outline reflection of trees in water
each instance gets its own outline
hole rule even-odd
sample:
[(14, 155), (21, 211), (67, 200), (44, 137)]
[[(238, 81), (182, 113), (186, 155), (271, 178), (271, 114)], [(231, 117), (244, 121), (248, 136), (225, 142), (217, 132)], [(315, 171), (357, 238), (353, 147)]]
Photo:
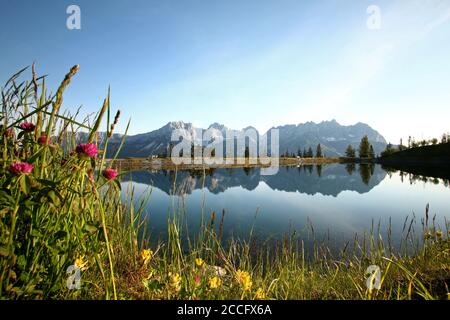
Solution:
[(450, 179), (445, 178), (441, 178), (417, 174), (396, 169), (386, 166), (382, 166), (382, 169), (386, 171), (391, 178), (394, 173), (398, 173), (399, 176), (402, 183), (407, 179), (408, 179), (409, 184), (412, 185), (418, 182), (429, 183), (436, 185), (442, 183), (445, 187), (449, 187), (450, 185)]
[(404, 182), (404, 179), (405, 173), (402, 171), (401, 170), (399, 175), (402, 183)]
[(253, 169), (254, 168), (248, 167), (244, 167), (243, 169), (246, 175), (247, 176), (248, 176), (252, 173)]
[(374, 164), (360, 164), (359, 166), (359, 170), (361, 178), (364, 184), (368, 185), (372, 176), (374, 172)]
[(305, 171), (306, 170), (310, 173), (308, 174), (312, 174), (313, 170), (313, 165), (307, 165), (303, 167), (305, 167)]
[(345, 168), (348, 174), (350, 175), (354, 174), (353, 173), (356, 169), (356, 164), (354, 163), (349, 163), (345, 165)]
[(433, 183), (431, 184), (437, 185), (441, 183), (446, 187), (449, 187), (450, 181), (449, 179), (445, 179), (445, 178), (440, 179), (435, 177), (429, 177), (417, 174), (407, 173), (401, 172), (402, 175), (407, 177), (409, 181), (410, 185), (412, 185), (418, 182), (429, 183)]
[(318, 177), (321, 177), (322, 175), (322, 165), (316, 165), (316, 168)]

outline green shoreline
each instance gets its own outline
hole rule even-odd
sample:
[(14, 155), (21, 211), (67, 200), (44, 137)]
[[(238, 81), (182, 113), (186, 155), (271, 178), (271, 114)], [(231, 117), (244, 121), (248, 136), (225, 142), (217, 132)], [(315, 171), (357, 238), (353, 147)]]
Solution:
[[(120, 168), (122, 170), (205, 170), (221, 168), (258, 168), (271, 167), (268, 165), (258, 163), (257, 159), (241, 159), (241, 164), (237, 160), (232, 163), (228, 163), (224, 160), (225, 163), (221, 164), (185, 164), (175, 165), (170, 158), (157, 158), (153, 159), (137, 158), (129, 158), (127, 159), (116, 159), (114, 162), (116, 167)], [(337, 163), (343, 163), (342, 159), (338, 158), (279, 158), (278, 165), (283, 166), (310, 165), (323, 165)], [(106, 159), (107, 163), (111, 159)]]

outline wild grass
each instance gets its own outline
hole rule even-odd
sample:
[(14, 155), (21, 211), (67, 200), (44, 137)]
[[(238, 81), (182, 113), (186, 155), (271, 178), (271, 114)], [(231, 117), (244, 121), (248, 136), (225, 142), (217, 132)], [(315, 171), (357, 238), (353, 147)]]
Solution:
[[(115, 176), (115, 157), (106, 161), (105, 156), (119, 113), (112, 122), (109, 91), (100, 110), (94, 117), (78, 120), (79, 115), (62, 111), (63, 94), (78, 71), (78, 66), (73, 67), (65, 77), (54, 95), (47, 91), (44, 77), (37, 77), (33, 66), (30, 81), (18, 82), (25, 69), (10, 78), (2, 89), (1, 133), (2, 157), (0, 180), (0, 299), (447, 299), (450, 274), (450, 256), (449, 223), (440, 231), (426, 213), (422, 226), (423, 235), (416, 234), (411, 220), (405, 222), (402, 250), (392, 250), (389, 239), (382, 239), (377, 228), (347, 244), (338, 255), (332, 255), (327, 246), (319, 243), (310, 252), (299, 238), (292, 234), (276, 245), (260, 245), (255, 242), (252, 233), (247, 240), (232, 239), (224, 245), (222, 240), (223, 212), (221, 217), (205, 212), (200, 232), (194, 238), (187, 239), (183, 217), (176, 209), (168, 213), (168, 237), (152, 247), (146, 234), (143, 216), (148, 198), (137, 199), (132, 188), (127, 199), (121, 197), (119, 178)], [(72, 287), (75, 273), (66, 271), (72, 266), (81, 271), (79, 289)], [(366, 274), (367, 267), (379, 266), (379, 284), (375, 274)], [(107, 133), (98, 132), (104, 123)]]

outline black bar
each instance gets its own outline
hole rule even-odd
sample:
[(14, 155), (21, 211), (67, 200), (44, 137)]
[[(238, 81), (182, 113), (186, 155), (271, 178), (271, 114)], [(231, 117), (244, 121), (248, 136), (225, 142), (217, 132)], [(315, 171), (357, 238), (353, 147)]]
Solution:
[(24, 316), (28, 314), (34, 317), (38, 316), (59, 319), (69, 316), (79, 319), (87, 319), (94, 315), (98, 315), (103, 319), (109, 316), (127, 315), (129, 317), (139, 315), (145, 319), (229, 319), (233, 318), (244, 319), (273, 319), (277, 318), (294, 319), (329, 316), (333, 317), (358, 318), (358, 319), (376, 316), (382, 317), (399, 311), (402, 317), (415, 316), (419, 312), (447, 312), (450, 305), (450, 301), (266, 301), (226, 301), (0, 301), (0, 315), (6, 316), (7, 312), (15, 316)]

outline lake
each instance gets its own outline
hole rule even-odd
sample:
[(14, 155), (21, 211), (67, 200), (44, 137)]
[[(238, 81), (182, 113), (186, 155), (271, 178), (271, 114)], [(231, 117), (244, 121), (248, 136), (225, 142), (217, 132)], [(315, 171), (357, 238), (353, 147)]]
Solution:
[(387, 171), (379, 165), (333, 164), (318, 166), (280, 167), (278, 174), (271, 176), (261, 176), (259, 168), (216, 169), (205, 172), (173, 171), (132, 171), (122, 176), (122, 193), (126, 197), (132, 185), (136, 199), (151, 192), (145, 214), (153, 241), (163, 240), (167, 233), (167, 221), (169, 214), (180, 213), (190, 236), (195, 236), (203, 217), (209, 221), (212, 212), (216, 213), (216, 224), (219, 225), (223, 210), (225, 214), (223, 229), (223, 242), (231, 237), (247, 239), (252, 229), (256, 238), (262, 241), (282, 238), (286, 233), (296, 231), (298, 237), (308, 245), (312, 245), (313, 239), (320, 240), (326, 239), (337, 249), (347, 241), (351, 241), (355, 235), (370, 231), (373, 225), (377, 228), (379, 223), (383, 237), (388, 237), (388, 230), (394, 247), (399, 245), (405, 228), (405, 219), (416, 217), (415, 227), (418, 235), (421, 231), (421, 220), (425, 215), (425, 207), (430, 204), (430, 221), (436, 213), (436, 225), (443, 230), (447, 230), (446, 221), (450, 221), (450, 189), (448, 180), (414, 175), (406, 173)]

